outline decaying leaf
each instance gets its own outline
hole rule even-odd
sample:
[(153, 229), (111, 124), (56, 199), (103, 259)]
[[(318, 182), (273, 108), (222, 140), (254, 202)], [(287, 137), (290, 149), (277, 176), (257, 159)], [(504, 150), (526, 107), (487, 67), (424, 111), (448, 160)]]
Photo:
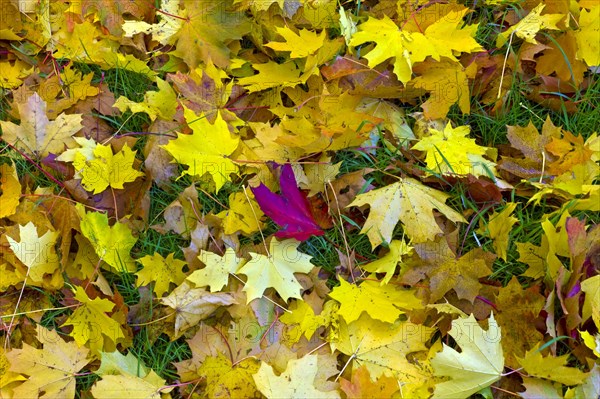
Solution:
[(175, 324), (174, 328), (176, 337), (180, 336), (182, 332), (206, 318), (220, 306), (227, 306), (235, 303), (234, 297), (228, 293), (212, 293), (200, 288), (193, 288), (185, 281), (171, 292), (167, 297), (161, 298), (161, 303), (173, 309), (175, 316)]

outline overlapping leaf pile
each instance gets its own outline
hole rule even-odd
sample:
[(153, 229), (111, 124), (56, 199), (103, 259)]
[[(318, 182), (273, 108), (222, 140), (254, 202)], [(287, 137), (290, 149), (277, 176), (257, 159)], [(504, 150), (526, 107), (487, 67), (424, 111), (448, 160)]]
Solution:
[[(502, 112), (515, 80), (528, 81), (527, 99), (550, 109), (576, 112), (578, 96), (591, 85), (600, 64), (598, 38), (600, 8), (595, 0), (561, 1), (370, 1), (359, 2), (266, 0), (58, 1), (21, 2), (1, 0), (0, 49), (2, 104), (0, 303), (2, 308), (1, 397), (309, 397), (404, 397), (465, 398), (480, 392), (490, 398), (512, 393), (524, 397), (591, 398), (600, 395), (600, 229), (583, 215), (600, 211), (600, 138), (594, 132), (570, 132), (547, 119), (540, 131), (532, 124), (505, 128), (509, 145), (488, 148), (470, 134), (470, 128), (445, 119), (451, 109), (469, 115), (473, 97), (491, 116)], [(189, 353), (163, 371), (142, 363), (134, 348), (145, 340), (150, 347), (160, 337), (187, 342)], [(510, 237), (523, 221), (518, 212), (545, 203), (549, 210), (539, 220), (541, 235), (514, 243)], [(151, 90), (126, 95), (104, 81), (114, 71), (149, 82)], [(323, 268), (307, 249), (319, 240), (340, 255), (337, 269)], [(477, 41), (478, 15), (484, 9), (496, 15), (494, 42)], [(386, 165), (356, 171), (340, 154), (376, 159), (383, 153), (391, 154)], [(358, 255), (345, 235), (361, 236), (369, 240), (372, 257)], [(504, 285), (495, 277), (510, 262), (519, 266)], [(181, 251), (165, 253), (159, 242), (177, 237)], [(145, 119), (144, 132), (128, 130), (128, 120)], [(407, 118), (403, 106), (422, 109)], [(140, 242), (152, 234), (151, 250)], [(206, 198), (220, 207), (206, 207)], [(448, 193), (462, 186), (461, 195)]]

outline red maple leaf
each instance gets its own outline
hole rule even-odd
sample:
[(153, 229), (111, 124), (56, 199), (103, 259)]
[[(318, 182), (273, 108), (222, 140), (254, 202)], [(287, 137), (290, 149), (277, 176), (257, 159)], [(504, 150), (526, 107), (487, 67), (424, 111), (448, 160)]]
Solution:
[(300, 241), (304, 241), (314, 235), (317, 236), (325, 234), (316, 222), (310, 210), (309, 204), (304, 194), (299, 189), (292, 168), (289, 164), (282, 165), (280, 180), (281, 194), (278, 195), (270, 191), (262, 182), (258, 187), (251, 188), (261, 209), (265, 214), (283, 228), (274, 235), (279, 238), (294, 238)]

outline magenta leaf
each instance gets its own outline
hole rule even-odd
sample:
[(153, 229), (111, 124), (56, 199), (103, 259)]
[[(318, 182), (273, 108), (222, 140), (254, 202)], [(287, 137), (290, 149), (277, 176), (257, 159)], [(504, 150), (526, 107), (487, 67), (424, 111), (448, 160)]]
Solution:
[(281, 230), (274, 235), (279, 238), (294, 238), (300, 241), (304, 241), (314, 235), (316, 236), (323, 235), (324, 232), (315, 221), (306, 198), (303, 193), (299, 190), (292, 168), (288, 163), (282, 166), (280, 178), (281, 195), (277, 195), (271, 191), (262, 183), (257, 187), (251, 189), (262, 211), (276, 223), (281, 226)]

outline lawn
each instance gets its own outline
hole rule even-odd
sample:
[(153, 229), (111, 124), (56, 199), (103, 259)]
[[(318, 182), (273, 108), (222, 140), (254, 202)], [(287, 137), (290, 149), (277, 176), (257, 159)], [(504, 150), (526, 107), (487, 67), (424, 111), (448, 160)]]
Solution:
[(0, 398), (201, 398), (205, 397), (332, 398), (600, 398), (600, 151), (599, 4), (594, 0), (564, 2), (537, 0), (444, 0), (350, 1), (226, 0), (46, 1), (20, 3), (3, 0), (0, 33)]

